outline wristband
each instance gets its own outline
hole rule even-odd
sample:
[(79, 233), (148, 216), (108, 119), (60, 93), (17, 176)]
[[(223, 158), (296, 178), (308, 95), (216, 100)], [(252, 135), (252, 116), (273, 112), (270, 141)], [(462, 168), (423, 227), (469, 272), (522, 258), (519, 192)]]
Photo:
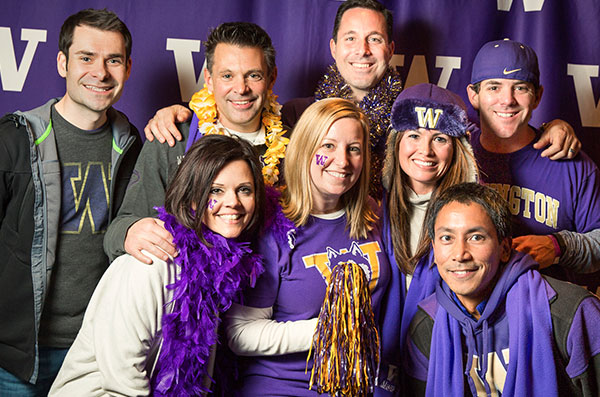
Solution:
[(554, 263), (557, 263), (562, 253), (560, 246), (558, 242), (558, 241), (554, 235), (551, 234), (547, 236), (551, 239), (554, 247), (555, 258)]

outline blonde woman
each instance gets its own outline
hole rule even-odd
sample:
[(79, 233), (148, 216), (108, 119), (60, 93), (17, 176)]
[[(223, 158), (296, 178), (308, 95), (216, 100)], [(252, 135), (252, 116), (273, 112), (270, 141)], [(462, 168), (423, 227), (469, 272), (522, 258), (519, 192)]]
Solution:
[(332, 268), (339, 262), (354, 261), (362, 268), (369, 283), (374, 311), (376, 316), (387, 283), (390, 269), (381, 240), (376, 205), (368, 196), (369, 180), (369, 132), (367, 118), (352, 102), (338, 98), (321, 100), (313, 104), (303, 113), (294, 130), (286, 154), (285, 179), (287, 186), (282, 195), (282, 216), (271, 228), (270, 234), (259, 242), (259, 250), (265, 261), (265, 273), (259, 278), (256, 287), (246, 292), (243, 305), (234, 305), (228, 313), (227, 335), (231, 349), (239, 355), (248, 356), (240, 370), (240, 393), (245, 396), (316, 396), (317, 392), (308, 388), (312, 360), (308, 362), (308, 373), (305, 372), (308, 353)]

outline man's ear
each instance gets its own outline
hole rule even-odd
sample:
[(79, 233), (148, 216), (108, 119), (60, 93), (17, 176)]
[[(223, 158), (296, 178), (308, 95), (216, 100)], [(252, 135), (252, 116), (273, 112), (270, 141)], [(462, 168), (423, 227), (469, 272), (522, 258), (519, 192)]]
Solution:
[(508, 237), (506, 237), (502, 240), (501, 245), (501, 254), (500, 258), (501, 262), (506, 263), (509, 261), (512, 251), (512, 238)]
[(211, 74), (208, 69), (209, 68), (205, 68), (204, 71), (204, 80), (206, 85), (208, 89), (211, 93), (214, 93), (213, 87), (213, 83)]
[(272, 71), (270, 80), (268, 88), (270, 90), (272, 90), (276, 80), (278, 73), (277, 67), (275, 66)]
[(57, 70), (60, 76), (64, 78), (66, 78), (67, 70), (67, 56), (61, 51), (59, 51), (57, 55)]
[(330, 39), (330, 48), (331, 56), (332, 56), (335, 61), (336, 59), (335, 53), (336, 51), (336, 45), (337, 45), (334, 39)]
[(126, 81), (130, 76), (132, 63), (132, 59), (130, 58), (129, 57), (126, 63), (126, 69), (127, 67), (126, 74)]
[(394, 54), (395, 44), (393, 40), (389, 42), (388, 47), (388, 56), (387, 63), (389, 66), (392, 57), (393, 57)]
[(466, 89), (467, 93), (467, 95), (472, 106), (475, 110), (479, 110), (479, 96), (478, 92), (476, 92), (472, 85), (469, 84)]
[(540, 85), (538, 89), (536, 91), (536, 100), (535, 104), (533, 108), (537, 108), (541, 101), (542, 95), (544, 90), (543, 86)]
[[(435, 254), (434, 256), (433, 260), (429, 267), (431, 269), (438, 266), (435, 259)], [(433, 250), (434, 250), (433, 245), (434, 241), (433, 237), (430, 241), (430, 250), (434, 251)], [(434, 254), (436, 253), (434, 252)]]

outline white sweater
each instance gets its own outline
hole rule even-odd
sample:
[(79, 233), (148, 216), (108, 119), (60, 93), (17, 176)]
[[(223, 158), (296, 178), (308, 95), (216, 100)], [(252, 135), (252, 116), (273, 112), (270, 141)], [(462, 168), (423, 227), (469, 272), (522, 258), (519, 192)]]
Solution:
[(164, 306), (172, 299), (172, 290), (167, 290), (166, 286), (175, 282), (178, 266), (145, 253), (153, 258), (153, 265), (148, 265), (140, 262), (130, 255), (124, 255), (116, 259), (109, 267), (100, 281), (91, 299), (83, 320), (82, 327), (67, 355), (59, 373), (50, 391), (49, 396), (145, 396), (150, 394), (149, 380), (161, 343), (161, 320), (164, 312), (171, 309)]

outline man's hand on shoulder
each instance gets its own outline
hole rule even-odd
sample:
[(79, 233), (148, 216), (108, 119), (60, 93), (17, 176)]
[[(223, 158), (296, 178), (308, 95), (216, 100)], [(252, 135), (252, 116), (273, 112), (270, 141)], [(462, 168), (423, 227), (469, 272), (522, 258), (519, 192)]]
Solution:
[(175, 140), (182, 141), (182, 135), (174, 124), (187, 121), (193, 116), (191, 110), (181, 105), (176, 104), (159, 110), (156, 113), (153, 118), (150, 119), (144, 130), (147, 141), (153, 141), (155, 137), (161, 143), (167, 142), (170, 147), (174, 146)]
[(166, 261), (170, 255), (174, 257), (177, 253), (175, 246), (172, 242), (173, 238), (171, 234), (164, 228), (164, 222), (158, 219), (152, 218), (143, 218), (131, 225), (127, 232), (124, 245), (125, 251), (140, 261), (148, 264), (152, 264), (152, 259), (140, 252), (144, 250)]
[(581, 144), (570, 124), (560, 119), (556, 119), (546, 124), (539, 140), (532, 146), (536, 149), (540, 149), (545, 148), (541, 154), (542, 157), (547, 157), (552, 160), (567, 159), (573, 159), (581, 149)]
[(539, 263), (541, 269), (551, 266), (554, 262), (556, 257), (555, 254), (555, 247), (551, 237), (544, 235), (527, 235), (514, 238), (512, 242), (512, 248), (518, 251), (531, 255), (535, 261)]

